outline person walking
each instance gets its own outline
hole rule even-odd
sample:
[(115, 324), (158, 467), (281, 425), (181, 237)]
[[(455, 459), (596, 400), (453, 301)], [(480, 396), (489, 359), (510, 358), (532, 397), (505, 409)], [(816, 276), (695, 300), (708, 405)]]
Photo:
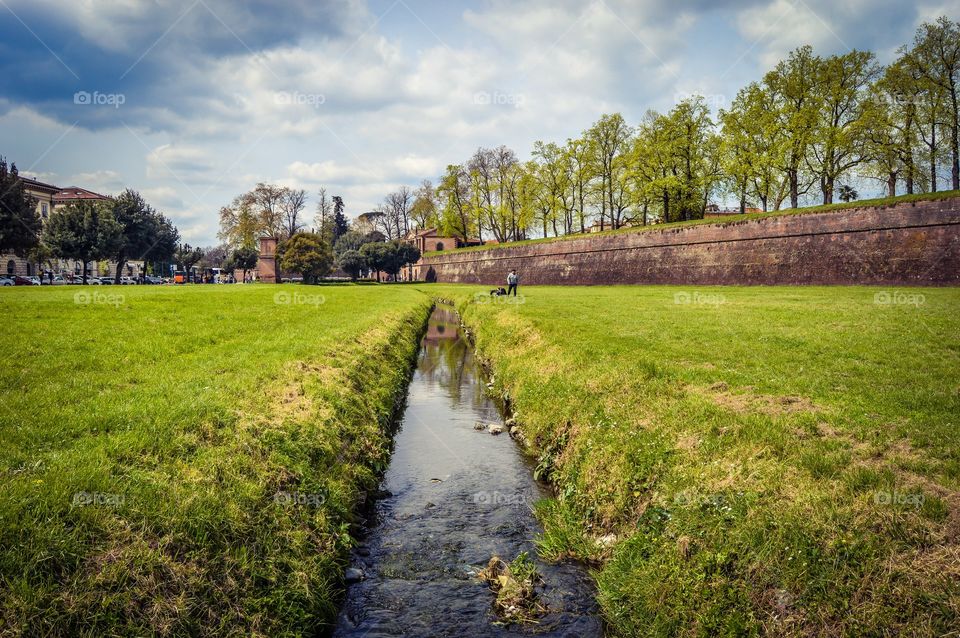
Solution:
[(511, 270), (507, 277), (508, 288), (507, 293), (507, 297), (512, 292), (515, 297), (517, 296), (518, 276), (515, 270)]

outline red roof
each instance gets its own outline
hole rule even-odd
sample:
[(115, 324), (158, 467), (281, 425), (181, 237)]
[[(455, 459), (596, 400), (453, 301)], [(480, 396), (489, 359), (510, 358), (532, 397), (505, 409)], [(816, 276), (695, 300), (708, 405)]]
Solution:
[(108, 197), (79, 187), (68, 187), (55, 194), (53, 198), (55, 202), (62, 202), (82, 200), (105, 200), (109, 199)]

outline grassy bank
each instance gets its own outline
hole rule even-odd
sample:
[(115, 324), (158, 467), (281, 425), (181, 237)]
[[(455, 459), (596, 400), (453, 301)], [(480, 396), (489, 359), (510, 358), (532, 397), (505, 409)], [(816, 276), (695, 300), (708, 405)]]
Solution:
[(7, 323), (0, 366), (0, 635), (300, 635), (313, 632), (334, 616), (352, 515), (388, 461), (389, 439), (385, 430), (406, 377), (429, 306), (429, 299), (409, 287), (100, 287), (0, 290), (0, 309)]
[(849, 288), (528, 287), (522, 304), (502, 303), (466, 287), (434, 286), (432, 293), (458, 299), (466, 322), (474, 328), (478, 349), (496, 374), (496, 390), (509, 396), (540, 475), (555, 483), (557, 498), (539, 506), (546, 528), (540, 550), (549, 557), (574, 556), (596, 563), (601, 605), (616, 635), (943, 636), (960, 625), (960, 290)]
[[(712, 218), (630, 227), (588, 234), (592, 237), (617, 234), (666, 230), (706, 224), (734, 224), (746, 221), (780, 216), (828, 212), (854, 208), (889, 206), (896, 204), (947, 199), (960, 197), (960, 191), (940, 191), (933, 193), (926, 193), (860, 200), (847, 203), (839, 203), (773, 211), (737, 215), (730, 219)], [(567, 241), (585, 237), (581, 232), (568, 235), (466, 247), (454, 250), (425, 252), (424, 257), (431, 257), (457, 253), (493, 250), (533, 244)]]

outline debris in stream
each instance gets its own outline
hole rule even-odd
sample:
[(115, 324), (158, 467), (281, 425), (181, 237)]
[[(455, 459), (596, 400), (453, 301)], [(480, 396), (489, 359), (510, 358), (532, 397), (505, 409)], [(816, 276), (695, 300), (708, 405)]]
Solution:
[(365, 579), (365, 573), (360, 569), (354, 568), (350, 568), (345, 571), (344, 576), (345, 582), (349, 584), (356, 583), (361, 581)]
[(504, 430), (504, 426), (497, 424), (491, 424), (487, 427), (491, 435), (497, 435), (501, 434)]
[(439, 483), (443, 482), (443, 479), (437, 478), (431, 478), (430, 481), (432, 483)]
[(474, 426), (474, 430), (481, 431), (485, 430), (487, 426), (484, 423), (480, 422), (475, 422)]
[(507, 563), (498, 556), (493, 556), (486, 567), (477, 573), (477, 577), (486, 582), (497, 596), (493, 606), (498, 617), (507, 623), (534, 623), (549, 610), (540, 601), (536, 590), (537, 586), (543, 585), (543, 579), (526, 552), (521, 552), (512, 562)]

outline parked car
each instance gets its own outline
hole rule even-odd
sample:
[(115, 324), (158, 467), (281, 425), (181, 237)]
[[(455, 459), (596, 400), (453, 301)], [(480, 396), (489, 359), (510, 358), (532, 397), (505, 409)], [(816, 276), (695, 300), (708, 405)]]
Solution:
[(96, 280), (97, 283), (101, 285), (112, 285), (114, 282), (114, 277), (104, 276)]
[(144, 276), (144, 283), (150, 285), (159, 285), (164, 283), (164, 280), (160, 277), (150, 275)]
[[(52, 281), (52, 285), (65, 285), (67, 282), (62, 275), (55, 275)], [(49, 281), (48, 279), (48, 283), (50, 283)]]
[(42, 285), (41, 279), (37, 276), (29, 276), (28, 279), (32, 281), (32, 285), (38, 285), (36, 286)]
[(0, 286), (12, 286), (14, 285), (14, 281), (12, 278), (5, 276), (0, 276)]
[(122, 277), (121, 278), (121, 284), (124, 285), (135, 285), (138, 283), (136, 279), (126, 276)]
[(34, 283), (29, 277), (19, 276), (15, 276), (13, 279), (15, 286), (19, 286), (28, 285), (26, 286), (34, 285)]

